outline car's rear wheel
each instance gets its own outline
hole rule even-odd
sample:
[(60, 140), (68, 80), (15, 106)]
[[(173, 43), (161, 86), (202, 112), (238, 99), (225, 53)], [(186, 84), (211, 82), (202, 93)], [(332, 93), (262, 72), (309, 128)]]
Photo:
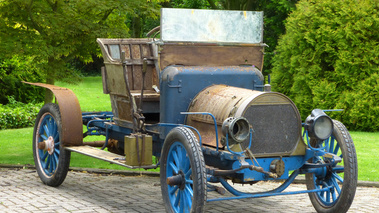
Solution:
[(50, 103), (43, 106), (37, 116), (33, 136), (33, 152), (34, 160), (38, 175), (43, 183), (50, 186), (58, 186), (62, 184), (69, 170), (70, 158), (71, 153), (63, 148), (60, 135), (62, 130), (61, 121), (61, 116), (58, 105)]

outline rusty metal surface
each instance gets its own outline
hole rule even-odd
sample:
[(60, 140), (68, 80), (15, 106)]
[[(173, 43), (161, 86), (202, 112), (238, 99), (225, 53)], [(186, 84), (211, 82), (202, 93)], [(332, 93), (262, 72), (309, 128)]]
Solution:
[(88, 142), (84, 142), (83, 145), (87, 145), (93, 147), (102, 147), (105, 143), (105, 141), (92, 141)]
[(22, 82), (32, 85), (46, 88), (52, 91), (56, 98), (57, 103), (58, 103), (61, 116), (62, 124), (62, 128), (61, 139), (63, 146), (77, 146), (82, 145), (83, 141), (83, 132), (82, 119), (82, 115), (78, 99), (73, 92), (69, 89), (47, 84), (42, 83), (38, 83)]
[[(223, 85), (213, 85), (205, 89), (198, 94), (191, 103), (188, 112), (211, 112), (216, 118), (218, 131), (221, 133), (221, 126), (223, 121), (229, 117), (245, 117), (249, 122), (253, 129), (253, 139), (251, 151), (257, 156), (290, 155), (296, 151), (299, 154), (304, 154), (305, 147), (301, 139), (301, 120), (297, 109), (293, 102), (285, 96), (279, 93), (269, 92), (269, 93)], [(209, 146), (216, 147), (216, 142), (214, 134), (214, 123), (211, 117), (206, 115), (189, 115), (187, 118), (187, 124), (198, 129), (202, 137), (202, 143)], [(245, 141), (242, 146), (247, 147), (249, 141)], [(223, 136), (219, 133), (219, 142)], [(218, 147), (223, 147), (220, 142)]]
[(192, 44), (170, 43), (166, 43), (160, 46), (160, 68), (161, 70), (170, 65), (200, 66), (230, 66), (249, 65), (253, 65), (261, 71), (262, 71), (263, 67), (264, 49), (264, 45), (239, 45), (227, 46), (214, 44), (200, 43)]
[[(249, 97), (255, 95), (262, 93), (262, 92), (240, 88), (227, 86), (228, 85), (213, 85), (205, 89), (198, 94), (191, 103), (189, 108), (189, 112), (209, 112), (213, 114), (216, 118), (218, 130), (221, 134), (221, 127), (224, 120), (229, 117), (233, 116), (237, 109), (238, 105)], [(214, 124), (213, 120), (210, 116), (206, 115), (189, 115), (187, 118), (187, 124), (196, 128), (200, 131), (202, 138), (202, 143), (208, 145), (216, 147), (216, 142), (214, 134)], [(219, 142), (221, 139), (222, 135), (219, 133)], [(223, 147), (220, 142), (218, 147)]]
[[(199, 93), (192, 102), (190, 106), (190, 112), (211, 112), (216, 118), (217, 124), (221, 126), (225, 119), (229, 117), (233, 117), (238, 108), (239, 105), (247, 99), (252, 96), (256, 96), (263, 93), (258, 91), (240, 88), (223, 85), (214, 85), (209, 87), (208, 87)], [(194, 120), (205, 123), (213, 124), (213, 120), (210, 116), (202, 115), (189, 115), (190, 120)]]
[[(124, 153), (124, 151), (125, 150), (117, 148), (119, 147), (119, 141), (114, 139), (109, 139), (106, 147), (109, 152), (121, 155), (125, 154)], [(85, 146), (98, 147), (103, 147), (105, 145), (105, 141), (92, 141), (88, 142), (83, 142), (84, 147)]]
[(112, 105), (112, 111), (115, 117), (123, 120), (132, 121), (132, 111), (129, 97), (127, 96), (115, 95), (111, 94), (111, 101), (115, 103), (116, 104)]

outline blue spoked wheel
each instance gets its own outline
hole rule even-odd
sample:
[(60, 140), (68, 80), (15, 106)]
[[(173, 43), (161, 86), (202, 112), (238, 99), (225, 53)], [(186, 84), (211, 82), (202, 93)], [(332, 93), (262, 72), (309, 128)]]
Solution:
[[(309, 196), (312, 203), (317, 212), (347, 212), (353, 201), (355, 194), (357, 183), (357, 161), (355, 149), (352, 138), (344, 125), (340, 121), (333, 120), (334, 128), (332, 136), (319, 145), (320, 147), (324, 147), (325, 151), (329, 152), (342, 158), (342, 161), (326, 167), (323, 171), (316, 174), (312, 173), (306, 175), (307, 189), (320, 189), (330, 187), (332, 188), (330, 190), (325, 192), (309, 193)], [(312, 159), (312, 163), (330, 163), (331, 158), (325, 157), (316, 157)], [(315, 142), (311, 141), (311, 145), (315, 145)]]
[(43, 183), (50, 186), (58, 186), (62, 184), (68, 172), (70, 161), (70, 152), (64, 149), (60, 141), (61, 129), (61, 117), (58, 105), (50, 103), (43, 106), (37, 116), (33, 137), (33, 153), (35, 165), (40, 178)]
[(206, 173), (204, 160), (198, 140), (190, 129), (183, 127), (176, 127), (167, 135), (162, 149), (161, 158), (161, 167), (160, 172), (162, 195), (167, 212), (203, 212), (206, 199)]

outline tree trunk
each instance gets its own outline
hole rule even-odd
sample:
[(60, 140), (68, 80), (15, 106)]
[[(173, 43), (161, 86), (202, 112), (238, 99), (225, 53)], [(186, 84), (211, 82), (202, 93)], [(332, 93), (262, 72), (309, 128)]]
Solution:
[(138, 16), (132, 18), (132, 27), (131, 31), (132, 30), (131, 34), (132, 38), (140, 38), (142, 33), (142, 27), (141, 18), (138, 14)]
[(213, 0), (207, 0), (210, 5), (212, 9), (218, 9), (218, 8), (214, 2)]
[(225, 9), (230, 10), (241, 10), (242, 4), (241, 0), (227, 0), (225, 3)]

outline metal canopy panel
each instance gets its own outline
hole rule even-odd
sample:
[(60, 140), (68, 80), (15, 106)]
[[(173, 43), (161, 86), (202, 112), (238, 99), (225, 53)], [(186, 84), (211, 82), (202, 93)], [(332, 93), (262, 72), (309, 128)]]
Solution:
[(245, 11), (206, 10), (186, 9), (161, 8), (161, 39), (165, 42), (214, 42), (237, 43), (246, 43), (251, 44), (263, 42), (263, 12)]

